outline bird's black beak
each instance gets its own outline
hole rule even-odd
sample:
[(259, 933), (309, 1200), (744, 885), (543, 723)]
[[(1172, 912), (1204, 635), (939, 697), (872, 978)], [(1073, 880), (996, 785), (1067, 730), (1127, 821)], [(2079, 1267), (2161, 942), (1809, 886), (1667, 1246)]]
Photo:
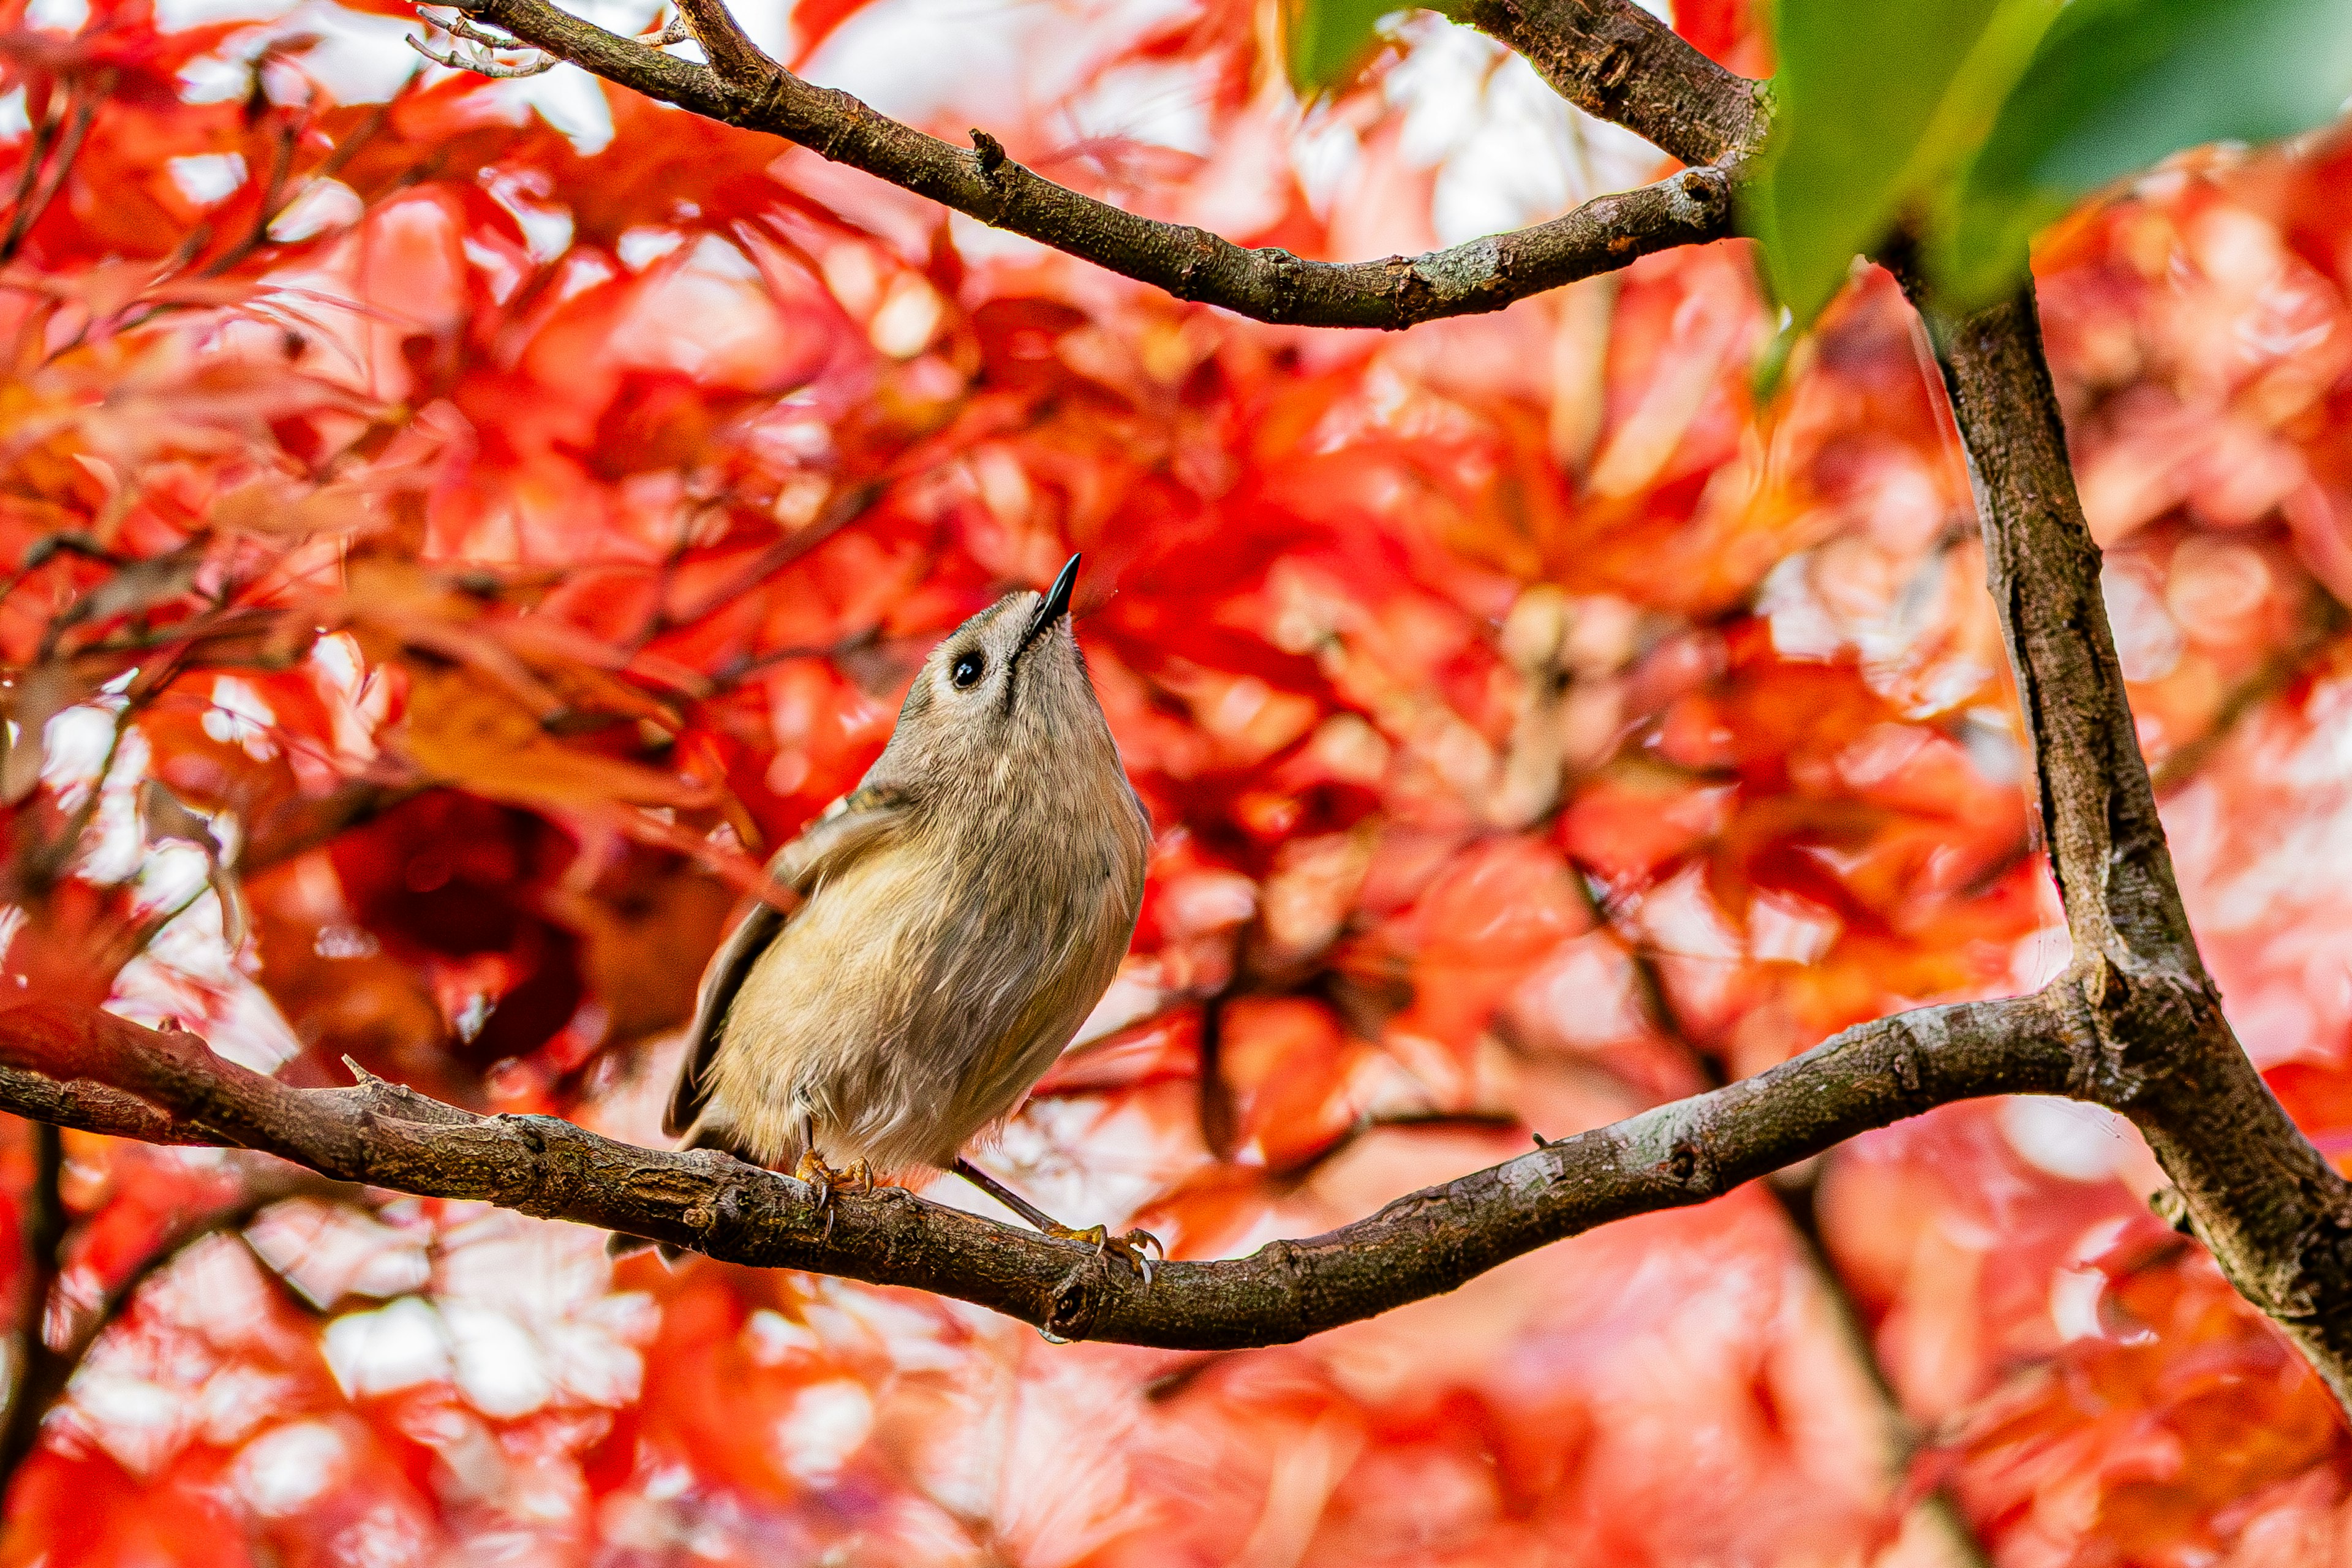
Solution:
[(1059, 619), (1068, 613), (1071, 599), (1082, 556), (1074, 553), (1064, 566), (1047, 593), (1045, 601), (1033, 616), (1013, 656), (1015, 659), (1034, 642)]

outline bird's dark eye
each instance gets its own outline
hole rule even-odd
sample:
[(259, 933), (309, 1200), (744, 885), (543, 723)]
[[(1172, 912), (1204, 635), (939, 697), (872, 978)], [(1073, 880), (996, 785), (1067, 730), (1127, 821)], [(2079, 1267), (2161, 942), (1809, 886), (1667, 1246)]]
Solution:
[(951, 668), (951, 680), (959, 689), (968, 689), (977, 684), (985, 672), (985, 659), (982, 653), (974, 649), (958, 656)]

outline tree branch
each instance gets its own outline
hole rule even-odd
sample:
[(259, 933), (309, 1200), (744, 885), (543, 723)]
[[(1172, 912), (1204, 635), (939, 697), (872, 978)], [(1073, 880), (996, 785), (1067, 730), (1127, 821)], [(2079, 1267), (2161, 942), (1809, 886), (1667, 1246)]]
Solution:
[[(895, 1191), (833, 1197), (716, 1153), (637, 1151), (549, 1117), (480, 1119), (374, 1079), (339, 1090), (295, 1089), (220, 1061), (187, 1034), (158, 1035), (110, 1016), (34, 1004), (0, 1016), (0, 1106), (44, 1120), (159, 1142), (227, 1142), (275, 1153), (340, 1179), (502, 1205), (674, 1242), (730, 1259), (921, 1287), (992, 1307), (1059, 1335), (1206, 1349), (1285, 1342), (1449, 1289), (1511, 1257), (1618, 1217), (1699, 1202), (1864, 1131), (1950, 1100), (2000, 1092), (2064, 1093), (2110, 1105), (2137, 1122), (2174, 1184), (2168, 1211), (2203, 1239), (2239, 1289), (2293, 1334), (2340, 1397), (2352, 1405), (2352, 1191), (2288, 1120), (2230, 1033), (2179, 900), (2099, 595), (2097, 551), (2083, 523), (2030, 290), (2005, 304), (1954, 322), (1920, 297), (1972, 468), (1994, 593), (2035, 753), (2042, 816), (2075, 950), (2067, 974), (2035, 997), (1927, 1009), (1856, 1027), (1769, 1071), (1410, 1196), (1355, 1226), (1225, 1263), (1170, 1263), (1147, 1288), (1075, 1245), (1000, 1227)], [(1564, 94), (1697, 166), (1643, 190), (1601, 198), (1552, 223), (1418, 258), (1334, 266), (1236, 246), (1200, 229), (1146, 219), (1034, 175), (979, 132), (966, 152), (776, 67), (744, 38), (719, 0), (687, 0), (686, 16), (713, 66), (681, 60), (533, 0), (473, 0), (467, 12), (606, 79), (716, 120), (778, 135), (953, 208), (1173, 293), (1274, 322), (1389, 328), (1501, 306), (1664, 248), (1727, 235), (1731, 185), (1769, 115), (1762, 89), (1715, 67), (1627, 0), (1466, 0), (1465, 18), (1518, 49)]]
[[(1680, 245), (1706, 243), (1731, 234), (1731, 176), (1721, 167), (1696, 167), (1648, 186), (1597, 198), (1548, 223), (1423, 255), (1350, 263), (1310, 262), (1276, 248), (1248, 249), (1196, 226), (1155, 221), (1078, 193), (1029, 171), (983, 132), (967, 151), (880, 114), (850, 94), (809, 84), (742, 42), (748, 56), (722, 42), (731, 77), (580, 20), (541, 0), (478, 0), (466, 9), (526, 43), (619, 85), (712, 119), (779, 136), (972, 216), (1164, 290), (1272, 323), (1397, 330), (1436, 318), (1487, 311)], [(717, 0), (703, 0), (687, 13), (698, 33), (726, 17)]]
[(64, 1163), (61, 1133), (54, 1123), (34, 1123), (36, 1171), (21, 1207), (20, 1231), (24, 1256), (24, 1321), (18, 1335), (18, 1353), (11, 1373), (5, 1419), (0, 1421), (0, 1496), (37, 1442), (41, 1422), (70, 1374), (73, 1358), (48, 1343), (48, 1318), (68, 1223), (60, 1191)]
[(2039, 780), (2041, 814), (2074, 948), (2069, 980), (2082, 1005), (2079, 1026), (2096, 1041), (2095, 1098), (2135, 1121), (2174, 1185), (2160, 1205), (2206, 1244), (2236, 1288), (2293, 1336), (2348, 1409), (2352, 1407), (2352, 1188), (2298, 1130), (2240, 1047), (2200, 958), (2177, 885), (2101, 597), (2099, 560), (2074, 483), (2031, 285), (2011, 300), (1956, 321), (1939, 314), (1913, 277), (1905, 283), (1927, 322), (1970, 464), (1992, 593), (2014, 670)]
[(731, 88), (757, 92), (764, 88), (771, 74), (783, 68), (763, 53), (740, 29), (723, 0), (677, 0), (680, 18), (688, 26), (718, 76)]
[(1451, 14), (1522, 54), (1557, 91), (1590, 114), (1624, 126), (1689, 165), (1734, 164), (1761, 144), (1769, 116), (1766, 84), (1744, 79), (1718, 66), (1633, 0), (1471, 0)]
[(185, 1031), (153, 1032), (110, 1015), (34, 1002), (0, 1015), (0, 1109), (120, 1136), (238, 1146), (271, 1153), (333, 1178), (430, 1195), (475, 1200), (670, 1242), (740, 1264), (808, 1269), (947, 1294), (1024, 1320), (1056, 1336), (1208, 1350), (1286, 1342), (1449, 1289), (1513, 1257), (1618, 1218), (1696, 1204), (1861, 1132), (1955, 1100), (2003, 1092), (2077, 1092), (2095, 1068), (2077, 1004), (2051, 993), (2038, 997), (1929, 1008), (1856, 1027), (1759, 1077), (1549, 1144), (1511, 1162), (1400, 1199), (1373, 1216), (1312, 1239), (1276, 1242), (1244, 1259), (1164, 1264), (1147, 1286), (1084, 1245), (999, 1226), (894, 1189), (833, 1194), (715, 1152), (635, 1149), (548, 1116), (480, 1118), (372, 1077), (347, 1089), (295, 1089), (223, 1060)]

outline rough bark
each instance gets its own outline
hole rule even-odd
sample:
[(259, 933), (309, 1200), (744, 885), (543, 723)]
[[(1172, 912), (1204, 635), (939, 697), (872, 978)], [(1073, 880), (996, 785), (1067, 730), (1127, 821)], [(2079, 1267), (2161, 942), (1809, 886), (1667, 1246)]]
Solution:
[(1624, 126), (1687, 164), (1730, 164), (1761, 143), (1768, 117), (1764, 84), (1738, 77), (1717, 65), (1633, 0), (1472, 0), (1452, 14), (1521, 53), (1557, 91), (1590, 114)]

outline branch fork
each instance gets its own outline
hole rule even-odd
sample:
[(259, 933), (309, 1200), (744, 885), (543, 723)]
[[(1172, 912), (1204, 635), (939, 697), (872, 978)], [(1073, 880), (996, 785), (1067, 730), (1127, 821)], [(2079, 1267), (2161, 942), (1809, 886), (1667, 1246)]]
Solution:
[[(481, 27), (469, 20), (461, 7), (458, 14), (446, 20), (419, 13), (429, 25), (481, 48), (485, 53), (467, 57), (454, 47), (438, 53), (423, 39), (414, 35), (404, 35), (406, 44), (425, 58), (449, 69), (467, 71), (494, 79), (520, 79), (541, 75), (565, 62), (561, 58), (541, 52), (520, 40)], [(499, 61), (498, 54), (520, 52), (527, 58), (518, 61)]]

